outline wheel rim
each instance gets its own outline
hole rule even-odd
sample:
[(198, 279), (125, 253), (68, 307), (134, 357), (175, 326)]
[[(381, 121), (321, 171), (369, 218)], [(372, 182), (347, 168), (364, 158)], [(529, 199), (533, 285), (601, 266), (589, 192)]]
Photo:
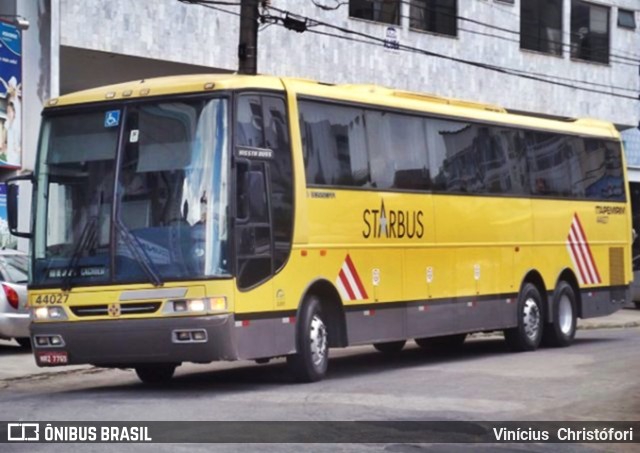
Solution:
[(539, 334), (540, 324), (540, 311), (538, 306), (535, 300), (530, 298), (525, 301), (524, 306), (523, 314), (524, 328), (526, 336), (531, 340), (535, 340)]
[(325, 359), (327, 354), (327, 333), (325, 325), (321, 319), (316, 315), (314, 315), (310, 324), (310, 337), (311, 355), (312, 361), (315, 366), (320, 366)]
[(563, 295), (559, 301), (559, 306), (558, 319), (559, 327), (562, 333), (566, 335), (570, 334), (573, 327), (573, 319), (572, 306), (571, 301), (567, 295)]

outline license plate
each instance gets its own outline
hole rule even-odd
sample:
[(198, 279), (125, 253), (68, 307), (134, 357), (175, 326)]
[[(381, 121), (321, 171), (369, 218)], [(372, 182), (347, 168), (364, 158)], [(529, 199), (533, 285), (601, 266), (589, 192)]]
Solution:
[(39, 365), (46, 366), (66, 365), (68, 362), (68, 353), (65, 351), (48, 351), (42, 352), (42, 351), (37, 353), (37, 357)]

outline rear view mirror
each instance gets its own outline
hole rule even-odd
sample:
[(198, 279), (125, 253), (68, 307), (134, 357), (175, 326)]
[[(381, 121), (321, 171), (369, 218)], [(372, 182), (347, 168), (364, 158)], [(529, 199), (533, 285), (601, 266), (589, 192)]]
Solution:
[(18, 224), (19, 202), (18, 196), (19, 194), (19, 188), (18, 181), (28, 181), (33, 185), (33, 176), (30, 174), (10, 178), (6, 181), (7, 191), (7, 220), (10, 233), (16, 237), (31, 238), (32, 234), (30, 231), (26, 232), (22, 232), (18, 231)]

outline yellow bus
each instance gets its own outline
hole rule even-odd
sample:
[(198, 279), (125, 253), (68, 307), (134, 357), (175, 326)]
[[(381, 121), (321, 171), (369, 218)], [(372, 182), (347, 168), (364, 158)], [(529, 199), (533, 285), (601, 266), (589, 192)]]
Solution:
[(502, 331), (511, 349), (530, 352), (540, 345), (567, 346), (575, 339), (576, 319), (608, 315), (630, 300), (632, 234), (624, 158), (619, 136), (612, 124), (593, 120), (549, 118), (508, 111), (500, 107), (366, 85), (330, 85), (307, 80), (218, 74), (150, 79), (89, 90), (50, 100), (45, 108), (35, 174), (19, 177), (33, 181), (33, 220), (29, 231), (17, 231), (16, 182), (9, 189), (10, 229), (33, 240), (29, 297), (33, 350), (39, 366), (78, 364), (135, 369), (142, 382), (167, 381), (180, 363), (248, 359), (260, 362), (284, 356), (298, 381), (317, 381), (326, 375), (330, 348), (369, 344), (386, 353), (398, 352), (409, 339), (426, 348), (460, 345), (471, 332)]

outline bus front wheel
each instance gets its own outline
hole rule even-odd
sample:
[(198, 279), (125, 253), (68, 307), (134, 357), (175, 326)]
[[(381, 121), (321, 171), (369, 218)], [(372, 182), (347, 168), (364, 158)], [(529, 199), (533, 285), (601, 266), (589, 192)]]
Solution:
[(328, 333), (319, 298), (315, 296), (309, 296), (303, 305), (298, 320), (296, 335), (296, 353), (287, 357), (288, 366), (296, 380), (300, 382), (313, 382), (321, 380), (325, 376), (328, 366), (329, 350)]
[(518, 322), (516, 327), (504, 331), (504, 335), (508, 346), (514, 351), (532, 351), (538, 348), (541, 342), (544, 325), (544, 314), (542, 300), (540, 293), (536, 286), (531, 283), (526, 283), (522, 289), (518, 299), (517, 312), (517, 318)]
[(172, 378), (177, 366), (176, 364), (145, 364), (136, 366), (135, 369), (137, 375), (142, 382), (146, 384), (159, 384), (167, 382)]

